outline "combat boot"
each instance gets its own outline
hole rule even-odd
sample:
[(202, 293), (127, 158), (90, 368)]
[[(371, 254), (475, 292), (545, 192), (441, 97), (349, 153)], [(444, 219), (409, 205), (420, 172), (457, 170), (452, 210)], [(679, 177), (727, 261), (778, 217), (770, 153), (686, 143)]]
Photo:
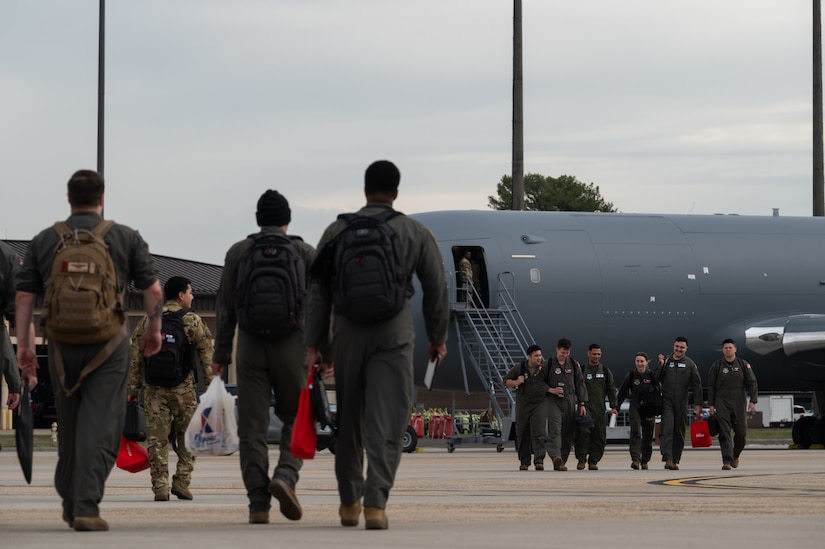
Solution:
[(341, 521), (341, 525), (351, 527), (358, 526), (360, 516), (362, 508), (362, 502), (358, 501), (349, 505), (340, 504), (339, 509), (339, 514)]
[(369, 507), (364, 507), (365, 524), (365, 528), (376, 530), (388, 529), (388, 520), (384, 509)]
[(598, 470), (598, 465), (595, 463), (590, 463), (588, 469), (591, 470)]
[(249, 517), (249, 524), (269, 524), (269, 511), (261, 511), (254, 511), (250, 512)]
[(677, 468), (674, 463), (673, 460), (667, 460), (664, 467), (667, 470), (676, 470)]
[(637, 470), (640, 468), (640, 465), (638, 461), (632, 461), (631, 466), (632, 469)]
[(584, 470), (586, 465), (586, 462), (582, 461), (578, 461), (577, 466), (577, 470)]
[(734, 459), (731, 465), (732, 465), (733, 468), (738, 468), (739, 464), (739, 457), (735, 458)]
[(269, 493), (278, 500), (280, 504), (280, 511), (287, 519), (295, 521), (300, 520), (302, 516), (302, 508), (298, 500), (293, 487), (285, 479), (278, 476), (274, 476), (269, 485)]
[(107, 522), (98, 515), (94, 517), (75, 517), (72, 527), (77, 531), (107, 531), (109, 528)]
[(179, 499), (188, 500), (192, 500), (193, 496), (190, 490), (186, 487), (179, 485), (174, 485), (171, 489), (171, 493)]

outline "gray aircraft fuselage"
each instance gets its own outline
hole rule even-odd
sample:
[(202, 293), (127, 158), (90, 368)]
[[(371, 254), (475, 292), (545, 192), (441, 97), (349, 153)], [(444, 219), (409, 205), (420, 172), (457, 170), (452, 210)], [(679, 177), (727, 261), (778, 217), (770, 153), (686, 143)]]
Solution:
[[(570, 212), (442, 211), (410, 215), (432, 230), (444, 260), (452, 299), (456, 299), (454, 275), (463, 250), (471, 249), (478, 264), (479, 291), (489, 307), (496, 307), (498, 274), (510, 272), (517, 307), (546, 358), (552, 356), (559, 337), (568, 337), (573, 344), (571, 356), (585, 363), (588, 344), (597, 343), (602, 347), (603, 361), (619, 379), (633, 367), (635, 352), (646, 351), (654, 364), (658, 353), (670, 354), (676, 335), (689, 338), (688, 356), (696, 362), (706, 386), (708, 366), (720, 356), (723, 339), (734, 338), (740, 356), (752, 364), (758, 379), (760, 392), (825, 391), (825, 257), (818, 249), (825, 241), (825, 218), (718, 215), (662, 215)], [(452, 323), (447, 354), (436, 375), (434, 388), (462, 391), (465, 387)], [(420, 312), (420, 289), (417, 285), (413, 308), (416, 321), (416, 383), (422, 384), (426, 362), (426, 337)], [(468, 371), (470, 391), (484, 391), (479, 378)]]

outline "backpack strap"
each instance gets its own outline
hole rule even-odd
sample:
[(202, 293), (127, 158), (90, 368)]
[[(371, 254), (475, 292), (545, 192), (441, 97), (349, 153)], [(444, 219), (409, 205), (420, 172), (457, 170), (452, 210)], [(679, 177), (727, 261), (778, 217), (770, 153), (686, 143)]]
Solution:
[(66, 397), (70, 397), (78, 389), (85, 378), (106, 361), (125, 338), (127, 335), (126, 323), (124, 321), (118, 333), (111, 339), (107, 343), (81, 371), (75, 384), (71, 389), (67, 389), (65, 385), (65, 368), (62, 355), (62, 350), (60, 344), (55, 341), (51, 341), (49, 345), (54, 345), (55, 349), (55, 365), (61, 389), (64, 391)]

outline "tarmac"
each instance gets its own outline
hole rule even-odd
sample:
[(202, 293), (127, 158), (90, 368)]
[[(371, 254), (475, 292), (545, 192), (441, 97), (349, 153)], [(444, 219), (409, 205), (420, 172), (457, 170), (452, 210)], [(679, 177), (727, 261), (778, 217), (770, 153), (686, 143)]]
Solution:
[[(238, 455), (198, 458), (191, 487), (194, 501), (153, 502), (148, 470), (134, 474), (115, 468), (108, 479), (101, 514), (111, 526), (108, 532), (75, 532), (62, 522), (60, 502), (52, 483), (57, 456), (55, 450), (35, 452), (32, 484), (25, 484), (14, 449), (0, 451), (0, 546), (33, 548), (80, 547), (158, 548), (173, 547), (292, 547), (309, 548), (416, 547), (599, 547), (664, 546), (669, 548), (726, 547), (822, 547), (825, 534), (825, 450), (790, 450), (783, 444), (750, 445), (743, 453), (739, 469), (723, 472), (718, 447), (685, 450), (679, 471), (665, 471), (656, 448), (648, 471), (631, 470), (627, 445), (609, 445), (598, 471), (577, 471), (572, 455), (566, 472), (554, 472), (548, 459), (546, 471), (521, 471), (511, 442), (500, 454), (494, 446), (479, 443), (461, 444), (450, 454), (444, 441), (422, 441), (419, 453), (404, 454), (387, 509), (390, 527), (385, 531), (370, 531), (340, 526), (333, 456), (327, 450), (305, 462), (297, 492), (305, 513), (296, 523), (281, 517), (275, 500), (268, 525), (248, 525), (247, 499), (240, 475)], [(277, 448), (270, 447), (270, 463), (277, 462)]]

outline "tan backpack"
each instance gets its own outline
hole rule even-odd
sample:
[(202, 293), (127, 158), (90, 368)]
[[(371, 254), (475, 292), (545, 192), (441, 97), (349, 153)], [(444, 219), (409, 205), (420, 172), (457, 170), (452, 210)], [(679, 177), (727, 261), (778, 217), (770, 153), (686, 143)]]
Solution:
[(50, 277), (46, 285), (44, 304), (44, 319), (47, 338), (56, 345), (60, 381), (65, 390), (65, 377), (59, 344), (88, 344), (110, 342), (81, 373), (76, 385), (67, 394), (74, 392), (83, 378), (108, 358), (126, 334), (123, 295), (117, 288), (117, 274), (104, 237), (115, 224), (112, 220), (103, 220), (91, 230), (83, 229), (72, 229), (64, 222), (55, 222), (54, 229), (60, 239), (54, 250), (55, 254)]

